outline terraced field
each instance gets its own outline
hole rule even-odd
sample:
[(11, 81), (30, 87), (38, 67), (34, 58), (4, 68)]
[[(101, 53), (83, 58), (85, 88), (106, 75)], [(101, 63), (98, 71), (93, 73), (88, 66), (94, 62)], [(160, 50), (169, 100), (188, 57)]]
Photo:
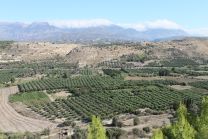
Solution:
[(6, 132), (19, 132), (32, 131), (30, 132), (40, 131), (46, 128), (51, 128), (55, 127), (55, 124), (45, 121), (29, 118), (21, 115), (14, 110), (8, 103), (8, 99), (9, 95), (14, 94), (18, 92), (18, 88), (15, 86), (12, 87), (2, 88), (1, 87), (0, 92), (0, 130)]

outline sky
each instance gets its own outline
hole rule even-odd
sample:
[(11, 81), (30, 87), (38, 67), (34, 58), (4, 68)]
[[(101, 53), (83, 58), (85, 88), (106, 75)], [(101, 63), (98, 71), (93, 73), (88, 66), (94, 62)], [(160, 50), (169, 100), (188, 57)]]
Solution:
[(166, 28), (182, 28), (191, 32), (199, 32), (203, 33), (208, 34), (208, 0), (1, 0), (0, 17), (0, 21), (21, 22), (31, 22), (48, 21), (52, 24), (59, 26), (89, 26), (95, 24), (116, 24), (128, 27), (132, 27), (142, 31), (146, 28), (162, 27)]

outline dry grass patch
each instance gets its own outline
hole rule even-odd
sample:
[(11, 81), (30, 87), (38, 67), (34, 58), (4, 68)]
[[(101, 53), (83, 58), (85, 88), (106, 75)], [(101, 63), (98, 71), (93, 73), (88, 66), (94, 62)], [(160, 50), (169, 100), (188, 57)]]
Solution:
[(170, 87), (177, 90), (185, 90), (193, 88), (191, 86), (187, 86), (177, 85), (171, 85)]
[(154, 80), (164, 80), (164, 78), (162, 77), (157, 76), (151, 77), (147, 77), (133, 76), (127, 76), (123, 79), (126, 80), (145, 80), (149, 81)]
[(49, 94), (46, 93), (50, 99), (51, 101), (55, 101), (55, 99), (65, 99), (69, 96), (71, 96), (71, 93), (69, 93), (66, 91), (60, 91), (60, 92)]

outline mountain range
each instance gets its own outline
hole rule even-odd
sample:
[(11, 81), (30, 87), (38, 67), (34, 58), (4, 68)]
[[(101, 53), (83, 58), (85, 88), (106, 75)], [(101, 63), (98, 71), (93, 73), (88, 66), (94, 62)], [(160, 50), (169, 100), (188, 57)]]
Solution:
[(160, 28), (148, 29), (144, 31), (139, 31), (135, 29), (131, 28), (125, 28), (121, 26), (115, 25), (103, 25), (91, 27), (70, 28), (64, 27), (59, 27), (52, 25), (47, 22), (36, 22), (28, 24), (17, 22), (12, 23), (0, 22), (0, 40), (4, 40), (25, 41), (85, 41), (108, 40), (128, 40), (137, 41), (146, 40), (150, 41), (170, 38), (175, 37), (180, 37), (189, 36), (189, 34), (183, 30), (177, 29), (166, 29)]

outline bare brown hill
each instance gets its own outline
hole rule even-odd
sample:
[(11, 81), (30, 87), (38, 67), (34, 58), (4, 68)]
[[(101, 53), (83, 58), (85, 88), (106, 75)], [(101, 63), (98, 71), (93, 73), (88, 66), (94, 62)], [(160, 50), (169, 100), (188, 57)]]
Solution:
[(70, 44), (64, 43), (66, 44), (60, 44), (45, 42), (16, 42), (12, 44), (10, 44), (12, 45), (0, 51), (0, 61), (28, 61), (35, 60), (50, 59), (59, 56), (64, 56), (74, 48), (80, 46), (76, 44)]
[(137, 54), (141, 54), (144, 52), (141, 50), (135, 49), (134, 47), (118, 46), (113, 46), (111, 47), (81, 47), (73, 49), (70, 53), (67, 54), (67, 58), (69, 61), (78, 62), (80, 66), (91, 65), (93, 65), (101, 62), (110, 60), (119, 58), (120, 57), (123, 55), (132, 54), (132, 53)]

